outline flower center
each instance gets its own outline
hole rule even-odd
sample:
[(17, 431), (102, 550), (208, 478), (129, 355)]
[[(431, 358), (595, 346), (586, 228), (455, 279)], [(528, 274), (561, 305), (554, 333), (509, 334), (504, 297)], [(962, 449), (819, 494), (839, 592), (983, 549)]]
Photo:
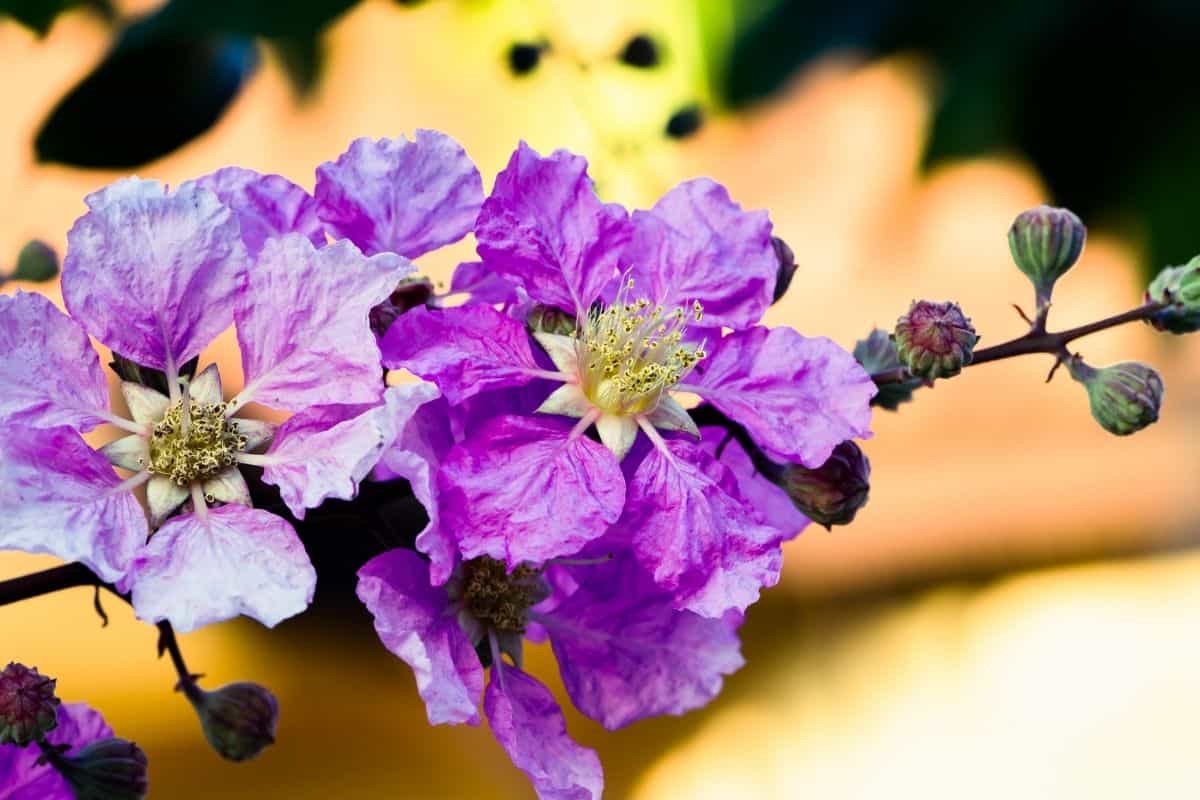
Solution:
[[(591, 313), (579, 334), (581, 388), (595, 406), (609, 413), (624, 415), (644, 413), (654, 409), (662, 392), (673, 386), (707, 355), (702, 347), (683, 344), (683, 333), (687, 326), (688, 311), (682, 308), (667, 313), (661, 306), (653, 306), (644, 298), (629, 302), (624, 295), (634, 287), (631, 279), (624, 287), (613, 305)], [(703, 309), (696, 301), (691, 309), (695, 320), (702, 319)]]
[(237, 454), (246, 448), (247, 440), (226, 416), (226, 404), (190, 403), (186, 397), (173, 405), (153, 428), (149, 446), (151, 471), (170, 478), (180, 485), (186, 485), (196, 480), (204, 480), (235, 464)]
[(463, 602), (467, 611), (482, 624), (498, 631), (524, 634), (527, 610), (545, 597), (539, 569), (523, 565), (508, 573), (503, 563), (485, 556), (468, 561), (463, 564)]

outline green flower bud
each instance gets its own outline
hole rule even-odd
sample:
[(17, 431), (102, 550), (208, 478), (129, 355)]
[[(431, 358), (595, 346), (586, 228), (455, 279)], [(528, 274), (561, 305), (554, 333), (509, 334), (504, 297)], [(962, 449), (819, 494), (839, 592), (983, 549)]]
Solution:
[(141, 800), (148, 792), (147, 768), (148, 762), (145, 753), (134, 743), (118, 738), (109, 738), (92, 743), (80, 749), (70, 756), (56, 756), (49, 759), (51, 764), (63, 775), (74, 791), (76, 800)]
[(798, 509), (813, 521), (829, 529), (834, 525), (845, 525), (853, 520), (857, 512), (868, 501), (870, 468), (869, 461), (854, 441), (848, 440), (838, 445), (825, 463), (816, 469), (810, 469), (798, 464), (790, 464), (782, 468), (779, 484), (787, 493)]
[(199, 716), (205, 737), (216, 752), (227, 760), (242, 761), (255, 757), (275, 741), (275, 732), (278, 715), (278, 704), (273, 694), (263, 686), (247, 682), (228, 684), (213, 692), (207, 692), (193, 686), (186, 691)]
[(937, 303), (923, 300), (913, 302), (908, 312), (898, 320), (894, 335), (897, 355), (901, 363), (916, 377), (928, 380), (956, 376), (966, 364), (970, 364), (978, 337), (970, 321), (955, 302)]
[(22, 747), (42, 739), (46, 733), (57, 727), (57, 714), (59, 702), (55, 695), (56, 679), (40, 675), (36, 668), (32, 669), (16, 662), (8, 664), (0, 674), (0, 745), (13, 744)]
[(1088, 366), (1076, 355), (1067, 364), (1073, 378), (1083, 384), (1087, 390), (1092, 415), (1105, 430), (1120, 436), (1132, 434), (1157, 421), (1164, 391), (1164, 384), (1158, 372), (1147, 365), (1137, 362), (1124, 362), (1098, 369)]
[(526, 319), (526, 326), (529, 331), (534, 333), (541, 332), (569, 336), (575, 333), (577, 325), (574, 315), (552, 306), (537, 303), (529, 312)]
[[(872, 330), (866, 339), (857, 342), (853, 351), (854, 357), (868, 374), (875, 375), (898, 369), (902, 366), (896, 351), (895, 345), (890, 334), (884, 330), (876, 328)], [(913, 378), (909, 380), (882, 384), (878, 386), (878, 392), (871, 401), (871, 405), (893, 411), (897, 410), (900, 404), (911, 401), (914, 390), (923, 385), (922, 379)]]
[(1082, 251), (1086, 237), (1086, 228), (1078, 217), (1069, 210), (1042, 205), (1023, 212), (1017, 216), (1008, 233), (1010, 249), (1017, 266), (1033, 282), (1040, 304), (1048, 300), (1055, 282), (1073, 266)]
[(16, 280), (42, 282), (54, 279), (59, 274), (59, 260), (56, 251), (48, 245), (38, 240), (31, 240), (23, 247), (18, 256), (16, 267), (11, 277)]
[(1170, 304), (1167, 308), (1156, 313), (1149, 321), (1156, 329), (1177, 334), (1191, 333), (1200, 330), (1200, 256), (1196, 256), (1187, 265), (1164, 268), (1153, 280), (1146, 291), (1145, 298), (1147, 302)]

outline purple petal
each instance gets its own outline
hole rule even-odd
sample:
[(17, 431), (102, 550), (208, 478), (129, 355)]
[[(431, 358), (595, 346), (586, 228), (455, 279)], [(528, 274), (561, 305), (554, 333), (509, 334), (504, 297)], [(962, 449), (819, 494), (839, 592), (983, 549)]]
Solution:
[(785, 541), (795, 538), (811, 522), (797, 508), (785, 491), (758, 472), (748, 454), (734, 438), (726, 439), (727, 435), (724, 429), (717, 427), (701, 428), (702, 448), (716, 459), (720, 450), (719, 460), (729, 468), (735, 476), (741, 494), (749, 505), (759, 512), (767, 523), (777, 529)]
[(145, 542), (148, 528), (144, 512), (131, 491), (118, 489), (123, 482), (106, 458), (89, 447), (75, 430), (69, 428), (39, 429), (8, 426), (0, 433), (0, 548), (55, 555), (67, 561), (81, 561), (107, 582), (116, 581), (126, 574), (139, 547)]
[(480, 302), (492, 305), (504, 305), (516, 302), (518, 298), (518, 292), (515, 286), (502, 276), (497, 274), (481, 262), (465, 262), (458, 265), (453, 273), (449, 294), (468, 294), (470, 298), (469, 302)]
[(744, 665), (735, 626), (724, 619), (712, 619), (673, 609), (671, 596), (658, 589), (640, 566), (630, 556), (620, 556), (607, 564), (577, 568), (573, 571), (581, 580), (580, 586), (556, 608), (546, 624), (568, 693), (576, 707), (611, 730), (644, 718), (664, 714), (679, 715), (709, 703), (720, 691), (724, 677)]
[(234, 214), (210, 191), (193, 184), (170, 192), (158, 182), (127, 177), (85, 198), (90, 211), (78, 220), (68, 234), (68, 250), (63, 264), (62, 289), (67, 308), (86, 330), (111, 349), (145, 366), (168, 370), (190, 360), (232, 323), (235, 300), (243, 293), (248, 256)]
[(456, 535), (464, 559), (487, 555), (514, 567), (526, 562), (540, 564), (550, 558), (572, 554), (599, 536), (619, 518), (625, 498), (624, 478), (614, 457), (603, 445), (584, 436), (571, 436), (572, 422), (553, 418), (505, 416), (488, 423), (475, 437), (456, 446), (445, 459), (438, 477), (441, 525)]
[(448, 600), (445, 588), (431, 586), (428, 566), (415, 552), (396, 548), (374, 558), (359, 571), (358, 596), (374, 617), (376, 630), (385, 647), (412, 668), (431, 724), (479, 724), (478, 703), (483, 690), (483, 671), (473, 646), (457, 621), (456, 615), (447, 609)]
[(851, 355), (828, 339), (804, 337), (791, 328), (755, 328), (730, 334), (710, 345), (709, 354), (679, 388), (699, 394), (730, 417), (744, 426), (758, 444), (781, 461), (795, 460), (808, 467), (818, 467), (826, 461), (834, 448), (846, 439), (870, 437), (870, 400), (877, 391), (873, 381)]
[(675, 440), (664, 443), (669, 453), (655, 447), (642, 461), (629, 485), (627, 507), (618, 528), (627, 533), (640, 563), (652, 573), (655, 583), (673, 595), (676, 607), (717, 619), (731, 609), (743, 610), (758, 599), (760, 589), (776, 584), (781, 566), (780, 532), (765, 523), (737, 492), (736, 480), (729, 469), (689, 441)]
[(778, 264), (771, 241), (772, 226), (765, 211), (746, 212), (730, 198), (724, 187), (709, 179), (697, 179), (680, 184), (661, 198), (652, 210), (633, 213), (634, 234), (625, 258), (631, 265), (636, 294), (646, 296), (667, 308), (690, 307), (695, 300), (703, 306), (703, 317), (699, 324), (706, 327), (743, 329), (756, 323), (772, 302)]
[(102, 422), (94, 413), (110, 409), (108, 387), (96, 352), (80, 325), (61, 312), (45, 296), (18, 291), (14, 296), (0, 296), (0, 424), (14, 423), (41, 428), (68, 426), (81, 431), (90, 430)]
[(245, 376), (245, 397), (270, 406), (298, 411), (312, 405), (370, 403), (378, 402), (383, 391), (379, 350), (369, 326), (369, 309), (386, 299), (398, 281), (412, 270), (412, 265), (397, 256), (383, 255), (366, 258), (350, 242), (341, 241), (317, 250), (303, 235), (291, 234), (267, 242), (254, 269), (250, 271), (246, 297), (237, 310), (237, 331)]
[(311, 602), (317, 576), (302, 544), (289, 522), (268, 512), (233, 504), (209, 509), (204, 520), (194, 513), (173, 517), (158, 530), (135, 560), (131, 573), (132, 603), (139, 618), (153, 623), (167, 619), (182, 633), (244, 614), (270, 627), (305, 610)]
[(471, 230), (483, 201), (482, 182), (478, 171), (459, 143), (439, 132), (418, 129), (412, 142), (405, 138), (372, 140), (365, 138), (356, 139), (336, 162), (326, 162), (317, 169), (316, 197), (319, 216), (336, 235), (349, 239), (367, 254), (394, 252), (411, 259), (458, 240)]
[[(53, 766), (37, 763), (42, 754), (41, 748), (31, 745), (23, 748), (4, 744), (0, 749), (0, 796), (6, 800), (75, 800), (76, 796), (68, 783)], [(46, 742), (52, 745), (69, 745), (68, 755), (91, 743), (112, 737), (114, 733), (101, 714), (82, 703), (59, 705), (57, 717), (57, 727), (46, 735)]]
[(522, 141), (505, 170), (498, 175), (491, 196), (484, 202), (475, 230), (479, 254), (488, 267), (522, 287), (533, 299), (582, 315), (617, 273), (618, 262), (631, 233), (626, 211), (617, 204), (603, 204), (596, 195), (584, 158), (560, 150), (544, 158)]
[(516, 766), (529, 776), (540, 800), (599, 800), (603, 790), (603, 773), (596, 752), (579, 745), (567, 735), (564, 717), (554, 697), (544, 685), (515, 667), (497, 664), (493, 669), (485, 694), (484, 706), (492, 732)]
[(532, 379), (529, 371), (540, 369), (530, 344), (530, 338), (523, 324), (482, 303), (438, 310), (418, 307), (399, 317), (388, 330), (381, 344), (384, 365), (390, 368), (404, 368), (437, 385), (449, 402), (456, 404), (482, 391), (527, 383)]
[(280, 175), (260, 173), (232, 165), (190, 182), (213, 191), (224, 204), (231, 209), (238, 220), (243, 241), (252, 257), (258, 254), (266, 240), (288, 233), (301, 233), (319, 248), (326, 243), (326, 235), (316, 212), (316, 201), (304, 189)]

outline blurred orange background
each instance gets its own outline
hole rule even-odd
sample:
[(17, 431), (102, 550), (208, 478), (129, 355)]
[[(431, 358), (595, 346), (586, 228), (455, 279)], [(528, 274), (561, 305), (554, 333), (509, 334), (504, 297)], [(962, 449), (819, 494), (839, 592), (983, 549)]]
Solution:
[[(1200, 470), (1200, 344), (1131, 326), (1087, 339), (1078, 346), (1095, 363), (1144, 358), (1162, 369), (1168, 388), (1162, 422), (1131, 438), (1112, 438), (1090, 420), (1083, 390), (1062, 376), (1044, 385), (1048, 359), (1026, 358), (986, 365), (925, 391), (898, 413), (876, 413), (871, 501), (849, 528), (809, 531), (788, 547), (783, 582), (748, 616), (744, 667), (710, 709), (609, 734), (575, 713), (568, 716), (571, 733), (601, 753), (612, 798), (1193, 797), (1200, 793), (1200, 770), (1189, 735), (1200, 710), (1200, 638), (1193, 632), (1200, 601), (1195, 482)], [(328, 30), (328, 69), (315, 97), (298, 104), (271, 55), (228, 114), (204, 137), (138, 172), (173, 184), (231, 163), (282, 174), (311, 189), (316, 164), (336, 157), (352, 139), (439, 128), (463, 142), (489, 183), (520, 138), (543, 151), (563, 146), (589, 155), (604, 198), (643, 207), (679, 179), (710, 174), (747, 208), (766, 208), (801, 265), (789, 293), (767, 319), (851, 345), (875, 324), (889, 329), (912, 298), (957, 299), (990, 345), (1023, 332), (1010, 303), (1029, 303), (1029, 285), (1011, 264), (1004, 233), (1018, 211), (1049, 199), (1037, 175), (1017, 157), (970, 160), (923, 174), (918, 165), (931, 114), (936, 76), (916, 56), (866, 62), (849, 57), (822, 60), (770, 102), (745, 115), (718, 115), (682, 144), (660, 138), (662, 119), (681, 102), (711, 98), (704, 59), (720, 58), (721, 39), (701, 30), (690, 2), (657, 3), (432, 3), (410, 11), (382, 2), (363, 2)], [(227, 765), (209, 751), (166, 663), (154, 660), (155, 633), (113, 600), (110, 626), (101, 630), (84, 589), (0, 609), (0, 658), (24, 661), (58, 677), (63, 699), (89, 701), (150, 754), (153, 798), (532, 797), (532, 790), (483, 729), (428, 727), (407, 668), (374, 642), (365, 613), (299, 618), (272, 632), (242, 620), (183, 637), (185, 653), (208, 687), (250, 678), (276, 690), (283, 707), (278, 744), (251, 764)], [(0, 254), (14, 253), (33, 236), (61, 248), (84, 195), (120, 175), (34, 164), (29, 143), (52, 104), (103, 55), (108, 32), (85, 13), (68, 13), (42, 41), (9, 21), (0, 21), (0, 186)], [(1130, 308), (1143, 291), (1141, 242), (1093, 228), (1081, 263), (1061, 282), (1052, 327), (1066, 327)], [(650, 29), (666, 39), (671, 58), (651, 77), (608, 65), (582, 72), (573, 64), (618, 49), (631, 32)], [(533, 77), (513, 78), (502, 66), (508, 44), (548, 31), (562, 44)], [(440, 282), (474, 247), (469, 240), (420, 262)], [(237, 348), (228, 334), (209, 353), (236, 389)], [(52, 559), (2, 553), (0, 578), (47, 566)], [(532, 669), (550, 681), (553, 659), (535, 648)]]

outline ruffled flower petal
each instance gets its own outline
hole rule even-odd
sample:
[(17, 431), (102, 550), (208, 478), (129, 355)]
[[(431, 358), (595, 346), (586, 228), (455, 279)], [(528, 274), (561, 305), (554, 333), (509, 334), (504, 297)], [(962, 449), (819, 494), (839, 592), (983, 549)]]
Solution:
[(379, 350), (368, 324), (369, 309), (388, 297), (398, 281), (414, 267), (396, 255), (382, 255), (366, 258), (351, 243), (342, 241), (317, 250), (303, 235), (291, 234), (266, 242), (255, 267), (249, 274), (246, 297), (237, 310), (237, 331), (246, 381), (241, 397), (279, 408), (298, 411), (313, 405), (369, 403), (378, 402), (382, 393)]
[(713, 619), (674, 609), (670, 595), (660, 591), (631, 556), (622, 554), (606, 564), (578, 567), (572, 571), (580, 580), (580, 586), (550, 614), (546, 624), (568, 693), (576, 707), (611, 730), (647, 717), (668, 714), (679, 715), (708, 703), (720, 692), (724, 677), (744, 665), (735, 625), (723, 618)]
[(482, 391), (528, 383), (532, 378), (530, 372), (540, 369), (532, 350), (529, 336), (523, 324), (482, 303), (436, 311), (418, 307), (399, 317), (388, 330), (381, 344), (384, 365), (390, 368), (403, 368), (437, 385), (448, 401), (455, 405)]
[(124, 576), (148, 533), (145, 514), (131, 491), (118, 489), (123, 482), (103, 455), (89, 448), (77, 432), (70, 428), (38, 429), (8, 426), (0, 434), (0, 548), (50, 554), (67, 561), (81, 561), (105, 581), (113, 582)]
[(871, 417), (870, 400), (877, 390), (870, 377), (848, 352), (824, 337), (806, 338), (790, 328), (754, 328), (733, 333), (711, 344), (709, 356), (686, 378), (681, 390), (695, 392), (745, 427), (758, 444), (781, 461), (797, 461), (810, 468), (822, 465), (839, 443), (850, 438), (869, 438)]
[(374, 140), (357, 138), (336, 162), (326, 162), (317, 169), (316, 197), (319, 215), (334, 234), (351, 240), (365, 253), (396, 253), (411, 259), (460, 239), (471, 230), (484, 198), (480, 174), (462, 147), (447, 135), (432, 130), (417, 130), (414, 142), (404, 138)]
[(480, 302), (492, 305), (505, 305), (517, 302), (519, 298), (516, 287), (502, 276), (497, 274), (481, 262), (463, 262), (457, 266), (452, 277), (448, 294), (468, 294), (471, 302)]
[(109, 394), (98, 356), (82, 327), (60, 311), (43, 295), (18, 291), (14, 296), (0, 296), (0, 424), (12, 423), (41, 428), (68, 426), (87, 432), (103, 421), (94, 414), (109, 410)]
[(562, 308), (582, 316), (617, 274), (618, 263), (631, 233), (626, 211), (619, 205), (602, 203), (596, 195), (584, 158), (560, 150), (544, 158), (522, 141), (505, 170), (498, 175), (491, 196), (484, 202), (475, 230), (478, 252), (487, 267), (523, 288), (533, 300)]
[(152, 623), (167, 619), (180, 633), (245, 614), (270, 627), (305, 610), (311, 602), (317, 576), (299, 538), (288, 522), (268, 512), (233, 504), (207, 510), (205, 518), (193, 513), (175, 517), (162, 526), (138, 555), (131, 570), (132, 603), (139, 618)]
[(495, 665), (487, 686), (484, 705), (492, 732), (516, 766), (529, 776), (540, 800), (599, 800), (603, 790), (603, 773), (596, 752), (579, 745), (567, 735), (565, 720), (556, 700), (545, 686), (516, 667)]
[(666, 441), (666, 452), (656, 447), (645, 456), (629, 484), (627, 505), (619, 526), (629, 537), (639, 561), (653, 576), (655, 583), (673, 595), (676, 608), (717, 619), (732, 609), (741, 611), (757, 600), (761, 589), (776, 584), (781, 567), (780, 532), (770, 526), (741, 498), (732, 472), (693, 443), (681, 440)]
[(326, 243), (326, 234), (316, 211), (316, 201), (302, 188), (280, 175), (259, 173), (242, 167), (230, 166), (190, 182), (213, 191), (224, 204), (231, 209), (239, 222), (242, 239), (252, 257), (260, 252), (265, 240), (289, 233), (301, 233), (319, 248)]
[(625, 499), (624, 479), (617, 461), (605, 447), (584, 436), (571, 436), (573, 425), (562, 419), (502, 416), (487, 424), (477, 435), (455, 447), (443, 463), (438, 479), (440, 524), (456, 536), (464, 559), (487, 555), (515, 567), (525, 562), (539, 564), (550, 558), (572, 554), (601, 535), (619, 518)]
[[(42, 755), (41, 748), (31, 745), (23, 748), (4, 744), (0, 749), (0, 796), (6, 800), (76, 800), (76, 794), (69, 784), (53, 766), (38, 762)], [(46, 734), (47, 744), (69, 746), (67, 755), (91, 743), (112, 737), (114, 733), (100, 713), (82, 703), (59, 705), (57, 716), (57, 727)]]
[(178, 484), (170, 477), (154, 474), (147, 483), (147, 502), (151, 525), (157, 527), (189, 498), (189, 488)]
[(778, 265), (771, 239), (772, 226), (765, 211), (747, 212), (731, 200), (724, 186), (704, 177), (682, 183), (663, 196), (652, 210), (633, 213), (634, 234), (624, 260), (631, 265), (636, 292), (669, 309), (700, 302), (704, 316), (695, 326), (742, 329), (757, 323), (772, 301)]
[(248, 257), (234, 214), (210, 191), (194, 184), (170, 192), (158, 182), (127, 177), (85, 198), (90, 211), (78, 220), (68, 234), (68, 249), (63, 263), (62, 288), (67, 308), (88, 332), (114, 351), (143, 365), (168, 371), (190, 360), (232, 323), (235, 302), (243, 291)]
[(739, 490), (746, 502), (762, 516), (765, 522), (778, 530), (785, 541), (793, 539), (808, 526), (810, 520), (800, 512), (784, 490), (761, 474), (755, 467), (750, 457), (736, 439), (729, 438), (725, 430), (718, 427), (705, 427), (701, 431), (703, 449), (730, 469), (736, 478)]
[(479, 724), (478, 704), (483, 690), (483, 670), (474, 648), (457, 621), (457, 615), (447, 610), (448, 600), (444, 587), (431, 586), (428, 565), (411, 550), (394, 549), (374, 558), (359, 571), (357, 595), (374, 617), (376, 630), (385, 647), (412, 668), (431, 724)]

